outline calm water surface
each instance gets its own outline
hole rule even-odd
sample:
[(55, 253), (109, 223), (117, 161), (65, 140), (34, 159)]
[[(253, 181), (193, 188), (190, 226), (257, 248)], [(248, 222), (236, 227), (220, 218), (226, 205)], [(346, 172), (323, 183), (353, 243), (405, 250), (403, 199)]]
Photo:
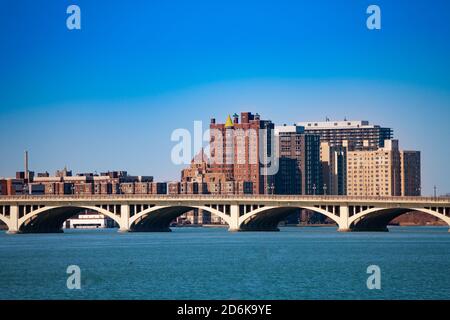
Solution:
[[(392, 227), (390, 233), (338, 233), (334, 228), (312, 227), (308, 228), (282, 228), (280, 232), (252, 232), (230, 233), (224, 228), (174, 228), (172, 233), (135, 233), (121, 234), (114, 230), (72, 230), (63, 234), (23, 235), (10, 235), (0, 232), (0, 299), (435, 299), (450, 299), (450, 235), (446, 227)], [(67, 275), (66, 270), (69, 265), (77, 265), (81, 268), (82, 284), (81, 290), (69, 290), (66, 286)], [(381, 290), (368, 290), (366, 284), (368, 275), (365, 270), (373, 263), (381, 268)]]

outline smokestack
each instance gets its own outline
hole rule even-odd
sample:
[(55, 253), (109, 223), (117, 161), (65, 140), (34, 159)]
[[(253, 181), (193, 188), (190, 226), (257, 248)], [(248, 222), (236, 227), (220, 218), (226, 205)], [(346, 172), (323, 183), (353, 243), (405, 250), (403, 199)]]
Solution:
[(29, 173), (28, 168), (28, 151), (25, 151), (25, 160), (24, 158), (25, 164), (25, 170), (24, 175), (25, 173), (25, 179), (26, 179), (30, 178), (28, 177)]

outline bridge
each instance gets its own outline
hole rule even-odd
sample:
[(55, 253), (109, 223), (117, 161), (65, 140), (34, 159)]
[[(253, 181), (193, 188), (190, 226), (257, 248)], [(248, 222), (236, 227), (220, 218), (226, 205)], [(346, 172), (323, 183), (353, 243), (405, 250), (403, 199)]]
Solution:
[(177, 217), (193, 209), (201, 209), (219, 217), (228, 225), (230, 231), (277, 231), (279, 222), (283, 220), (297, 209), (305, 209), (324, 215), (335, 223), (340, 231), (387, 231), (388, 222), (409, 211), (420, 211), (441, 219), (450, 226), (450, 197), (366, 197), (344, 196), (250, 195), (89, 195), (85, 196), (69, 195), (36, 195), (0, 196), (0, 221), (6, 225), (9, 233), (45, 233), (62, 232), (63, 222), (84, 209), (93, 210), (110, 218), (116, 222), (121, 232), (153, 232), (170, 231), (170, 224)]

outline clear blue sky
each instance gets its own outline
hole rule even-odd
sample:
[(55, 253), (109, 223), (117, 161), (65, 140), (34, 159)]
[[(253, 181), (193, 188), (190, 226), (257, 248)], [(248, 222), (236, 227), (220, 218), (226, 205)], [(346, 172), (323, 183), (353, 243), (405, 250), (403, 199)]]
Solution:
[[(450, 192), (450, 127), (450, 2), (446, 0), (390, 1), (381, 0), (313, 1), (259, 0), (255, 1), (235, 0), (168, 1), (2, 0), (0, 6), (0, 176), (12, 176), (15, 171), (23, 169), (23, 150), (29, 149), (31, 169), (37, 171), (53, 171), (66, 165), (76, 171), (100, 171), (110, 169), (124, 169), (133, 174), (148, 174), (162, 180), (179, 178), (180, 168), (170, 163), (171, 133), (176, 128), (192, 129), (194, 119), (208, 122), (211, 115), (223, 121), (228, 113), (252, 111), (281, 124), (301, 121), (330, 119), (362, 119), (393, 128), (402, 148), (422, 150), (424, 193), (431, 193), (435, 183), (439, 193)], [(366, 9), (369, 4), (378, 4), (382, 11), (382, 31), (369, 31), (366, 27)], [(66, 9), (72, 3), (81, 7), (82, 31), (69, 31), (66, 27)]]

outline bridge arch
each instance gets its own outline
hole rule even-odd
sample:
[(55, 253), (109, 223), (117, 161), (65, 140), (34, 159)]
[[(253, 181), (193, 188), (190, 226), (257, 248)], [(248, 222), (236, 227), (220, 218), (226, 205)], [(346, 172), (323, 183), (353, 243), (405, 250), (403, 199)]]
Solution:
[(341, 223), (340, 217), (326, 210), (315, 207), (292, 205), (284, 205), (282, 206), (265, 206), (249, 212), (239, 217), (239, 229), (243, 231), (278, 231), (278, 224), (284, 219), (294, 212), (291, 212), (296, 209), (304, 209), (319, 213), (329, 218), (339, 226)]
[(0, 215), (0, 221), (6, 225), (9, 231), (10, 227), (10, 219), (1, 214)]
[(450, 216), (425, 208), (403, 207), (398, 207), (394, 208), (373, 208), (365, 210), (349, 218), (349, 223), (351, 231), (388, 231), (387, 226), (389, 222), (398, 217), (408, 212), (415, 211), (422, 212), (428, 214), (437, 218), (445, 222), (450, 226)]
[(219, 217), (229, 225), (230, 225), (230, 216), (216, 209), (207, 206), (185, 205), (165, 205), (163, 206), (154, 206), (146, 209), (132, 216), (129, 220), (129, 231), (170, 231), (170, 223), (177, 217), (182, 215), (182, 214), (194, 209), (198, 209), (206, 211)]
[(121, 227), (121, 221), (120, 216), (102, 208), (94, 206), (80, 205), (63, 205), (59, 206), (46, 206), (30, 212), (22, 217), (18, 221), (18, 230), (22, 233), (46, 233), (61, 232), (64, 221), (70, 218), (79, 212), (80, 210), (85, 209), (95, 211), (112, 219)]

